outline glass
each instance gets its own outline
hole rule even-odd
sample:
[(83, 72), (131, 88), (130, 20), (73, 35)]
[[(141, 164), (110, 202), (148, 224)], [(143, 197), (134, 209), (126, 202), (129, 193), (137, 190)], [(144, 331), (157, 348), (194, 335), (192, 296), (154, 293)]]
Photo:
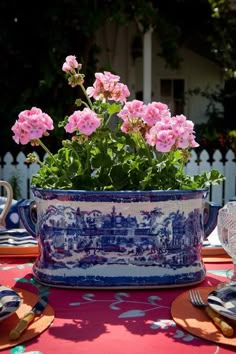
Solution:
[(236, 285), (236, 201), (232, 202), (228, 202), (223, 208), (219, 210), (218, 214), (217, 229), (219, 239), (221, 244), (224, 249), (232, 259), (233, 266), (232, 270), (228, 271), (227, 275), (230, 280), (220, 285)]

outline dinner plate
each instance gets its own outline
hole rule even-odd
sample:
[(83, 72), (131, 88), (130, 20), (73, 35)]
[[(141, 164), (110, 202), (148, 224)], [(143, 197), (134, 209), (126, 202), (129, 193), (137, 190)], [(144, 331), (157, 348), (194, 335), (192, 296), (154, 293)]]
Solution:
[(10, 316), (17, 311), (17, 310), (21, 304), (21, 297), (12, 289), (1, 285), (0, 288), (0, 321)]
[(236, 286), (232, 286), (228, 285), (218, 289), (216, 289), (209, 294), (207, 300), (210, 307), (215, 311), (221, 315), (231, 319), (236, 320)]

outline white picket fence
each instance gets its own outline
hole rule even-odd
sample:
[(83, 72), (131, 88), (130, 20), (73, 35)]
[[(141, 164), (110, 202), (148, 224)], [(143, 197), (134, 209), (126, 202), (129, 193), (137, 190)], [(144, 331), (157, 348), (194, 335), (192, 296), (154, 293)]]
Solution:
[[(232, 198), (236, 195), (236, 168), (235, 155), (230, 149), (225, 156), (225, 162), (222, 162), (223, 157), (220, 151), (216, 150), (213, 155), (213, 162), (209, 163), (209, 153), (204, 149), (199, 156), (193, 150), (191, 159), (186, 167), (186, 172), (190, 175), (195, 175), (200, 173), (203, 171), (208, 171), (215, 169), (221, 172), (226, 177), (225, 182), (218, 186), (214, 186), (210, 188), (208, 199), (213, 202), (222, 205)], [(15, 177), (19, 187), (22, 198), (26, 199), (33, 198), (30, 187), (31, 176), (37, 172), (39, 168), (39, 164), (29, 164), (25, 163), (26, 157), (23, 152), (20, 152), (14, 161), (12, 154), (8, 152), (2, 158), (0, 162), (0, 179), (8, 181)]]

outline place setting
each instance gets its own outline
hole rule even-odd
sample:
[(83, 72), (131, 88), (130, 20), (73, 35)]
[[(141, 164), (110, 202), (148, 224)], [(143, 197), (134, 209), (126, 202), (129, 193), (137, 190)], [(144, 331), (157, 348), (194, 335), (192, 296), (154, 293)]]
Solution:
[[(235, 346), (236, 346), (236, 311), (233, 316), (233, 311), (229, 311), (231, 315), (230, 319), (225, 313), (225, 310), (229, 304), (223, 295), (226, 288), (220, 291), (214, 287), (198, 287), (194, 289), (195, 293), (200, 294), (201, 298), (205, 305), (204, 306), (194, 305), (191, 300), (192, 291), (187, 291), (183, 293), (174, 300), (171, 307), (171, 315), (176, 323), (188, 332), (196, 336), (213, 342)], [(211, 301), (213, 296), (221, 305), (217, 306)], [(236, 309), (236, 300), (229, 303)]]
[(216, 287), (195, 287), (183, 293), (174, 300), (171, 306), (171, 313), (175, 322), (191, 334), (214, 342), (219, 343), (236, 346), (236, 202), (228, 202), (224, 207), (220, 209), (218, 213), (217, 226), (216, 230), (220, 244), (225, 252), (229, 257), (234, 267), (227, 272), (227, 281), (218, 283)]
[(48, 328), (53, 321), (55, 316), (54, 311), (48, 302), (48, 298), (43, 296), (41, 297), (31, 292), (17, 288), (10, 288), (1, 284), (0, 289), (0, 329), (1, 333), (0, 340), (0, 350), (15, 346), (31, 339), (39, 335)]

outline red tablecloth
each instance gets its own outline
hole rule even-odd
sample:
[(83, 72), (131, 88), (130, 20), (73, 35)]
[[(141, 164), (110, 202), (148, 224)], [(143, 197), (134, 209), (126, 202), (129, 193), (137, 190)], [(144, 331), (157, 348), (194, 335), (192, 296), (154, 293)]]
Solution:
[[(226, 354), (236, 351), (235, 347), (218, 344), (193, 336), (177, 325), (172, 319), (170, 310), (172, 301), (180, 294), (189, 289), (189, 287), (164, 289), (134, 290), (91, 290), (63, 289), (43, 286), (37, 283), (32, 273), (32, 259), (10, 258), (0, 258), (0, 283), (10, 287), (15, 287), (27, 290), (39, 295), (47, 295), (50, 303), (55, 312), (55, 318), (51, 326), (38, 336), (13, 348), (4, 349), (1, 353), (25, 353), (30, 352), (47, 354), (74, 353), (86, 354), (90, 353), (103, 354), (156, 354), (173, 353), (177, 354), (206, 353)], [(206, 263), (207, 277), (199, 286), (214, 286), (220, 281), (225, 281), (226, 270), (232, 267), (231, 263)]]

